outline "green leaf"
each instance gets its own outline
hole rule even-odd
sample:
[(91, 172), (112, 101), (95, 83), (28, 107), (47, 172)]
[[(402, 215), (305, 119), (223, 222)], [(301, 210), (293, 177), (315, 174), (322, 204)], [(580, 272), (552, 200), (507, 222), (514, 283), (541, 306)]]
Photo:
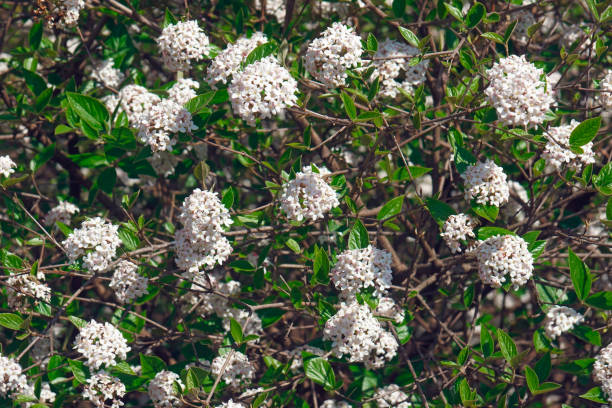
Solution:
[(475, 2), (468, 12), (465, 19), (465, 23), (468, 28), (472, 28), (476, 26), (482, 19), (486, 14), (486, 9), (484, 5), (478, 2)]
[(398, 27), (398, 29), (403, 38), (411, 45), (417, 48), (419, 47), (419, 41), (417, 36), (410, 30), (406, 28), (402, 27)]
[(340, 95), (344, 105), (345, 110), (347, 114), (351, 120), (355, 120), (357, 116), (356, 108), (354, 102), (350, 96), (346, 93), (343, 90)]
[(290, 238), (289, 237), (285, 243), (293, 252), (297, 254), (301, 253), (301, 249), (300, 246), (294, 239)]
[(68, 316), (68, 318), (73, 325), (79, 329), (80, 329), (84, 328), (87, 324), (88, 323), (84, 320), (78, 317), (74, 316)]
[(394, 14), (396, 18), (402, 18), (405, 13), (406, 4), (406, 0), (393, 0), (392, 5), (392, 9)]
[(329, 278), (330, 262), (328, 257), (327, 252), (322, 249), (317, 247), (315, 251), (315, 257), (313, 265), (313, 275), (310, 283), (314, 285), (319, 284), (327, 285), (329, 282)]
[(612, 310), (612, 291), (602, 291), (589, 296), (585, 301), (589, 305), (600, 309), (607, 310)]
[(369, 51), (376, 52), (378, 48), (378, 42), (375, 36), (370, 32), (368, 35), (366, 43), (367, 49)]
[(132, 369), (130, 365), (125, 361), (121, 361), (115, 365), (111, 368), (111, 371), (115, 373), (124, 374), (133, 376), (137, 376), (137, 375)]
[(491, 237), (499, 235), (516, 235), (515, 233), (506, 229), (498, 227), (480, 227), (477, 232), (477, 236), (478, 240), (484, 240)]
[(119, 237), (123, 243), (127, 250), (132, 251), (138, 248), (140, 244), (140, 240), (139, 239), (134, 232), (125, 228), (121, 228), (118, 233)]
[(543, 355), (541, 359), (536, 362), (534, 369), (538, 376), (539, 382), (545, 381), (549, 377), (551, 369), (551, 356), (549, 351)]
[(335, 375), (332, 366), (324, 359), (320, 357), (315, 357), (304, 361), (304, 370), (306, 377), (323, 386), (327, 390), (335, 389), (337, 385)]
[(494, 351), (494, 340), (491, 334), (487, 328), (483, 325), (481, 325), (480, 341), (480, 345), (483, 356), (487, 358), (493, 355)]
[(87, 374), (86, 369), (83, 362), (81, 361), (74, 360), (70, 359), (68, 359), (69, 366), (76, 380), (81, 384), (86, 383), (87, 378)]
[(268, 42), (260, 45), (253, 49), (246, 58), (244, 62), (245, 67), (272, 54), (276, 52), (277, 48), (276, 44), (272, 42)]
[(28, 39), (29, 47), (33, 50), (37, 50), (40, 46), (42, 38), (43, 32), (43, 24), (41, 20), (33, 25), (29, 32)]
[(496, 219), (499, 213), (499, 208), (493, 205), (476, 203), (477, 202), (473, 201), (472, 206), (473, 211), (478, 215), (486, 219), (491, 222), (495, 222)]
[(537, 375), (533, 369), (532, 370), (529, 366), (525, 366), (525, 374), (526, 380), (528, 387), (532, 394), (539, 389), (539, 380)]
[(518, 354), (517, 348), (512, 338), (506, 333), (501, 329), (497, 329), (497, 336), (500, 347), (502, 354), (506, 360), (512, 365), (513, 360)]
[(601, 117), (597, 117), (588, 119), (579, 124), (572, 132), (570, 136), (569, 142), (571, 148), (583, 146), (592, 141), (597, 134), (601, 124)]
[(188, 101), (185, 105), (185, 108), (194, 116), (202, 112), (211, 102), (218, 91), (213, 90), (197, 96)]
[(359, 219), (356, 219), (353, 227), (350, 232), (348, 242), (348, 249), (354, 249), (367, 248), (370, 243), (368, 234), (367, 230), (363, 224)]
[(538, 390), (532, 394), (537, 395), (547, 393), (558, 389), (562, 386), (561, 385), (553, 382), (547, 382), (540, 384)]
[(470, 306), (473, 300), (475, 294), (475, 290), (474, 283), (466, 288), (463, 294), (463, 304), (466, 309)]
[(400, 196), (392, 199), (385, 203), (379, 212), (377, 216), (377, 220), (384, 220), (391, 217), (395, 216), (401, 212), (404, 200), (404, 196)]
[(505, 44), (504, 38), (500, 35), (496, 33), (492, 32), (486, 32), (480, 35), (483, 37), (492, 40), (497, 43), (502, 44), (502, 45)]
[(447, 220), (450, 215), (455, 215), (456, 211), (449, 205), (441, 201), (431, 198), (426, 198), (426, 205), (428, 210), (436, 222), (441, 225)]
[(0, 326), (2, 326), (12, 330), (19, 330), (24, 322), (24, 320), (19, 316), (15, 314), (9, 313), (0, 313)]
[(602, 13), (600, 19), (601, 22), (606, 22), (611, 19), (612, 19), (612, 6), (608, 6)]
[(606, 404), (608, 403), (606, 396), (600, 387), (595, 387), (590, 389), (587, 393), (580, 395), (580, 398), (586, 399), (597, 403)]
[(166, 368), (165, 362), (161, 359), (155, 356), (148, 356), (140, 353), (141, 376), (145, 378), (152, 378), (158, 373)]
[(38, 171), (45, 163), (51, 159), (55, 153), (55, 143), (47, 146), (42, 150), (33, 158), (31, 166), (31, 170), (34, 172)]
[(595, 20), (599, 21), (600, 18), (597, 9), (596, 5), (595, 0), (586, 0), (587, 5)]
[(221, 201), (225, 207), (229, 209), (233, 206), (235, 198), (234, 189), (230, 186), (225, 192), (222, 197)]
[(105, 106), (101, 102), (94, 98), (88, 96), (66, 91), (66, 96), (70, 106), (77, 115), (88, 125), (95, 130), (99, 131), (102, 130), (109, 119), (109, 114)]
[(111, 167), (108, 167), (101, 172), (97, 179), (97, 187), (104, 192), (111, 195), (115, 186), (117, 177), (115, 168)]
[(460, 174), (464, 173), (469, 166), (476, 164), (477, 160), (475, 156), (468, 150), (461, 146), (456, 146), (454, 154), (454, 160), (457, 170)]
[(593, 183), (596, 188), (600, 192), (605, 195), (612, 195), (612, 161), (606, 164), (600, 171), (597, 175), (593, 177)]
[(34, 107), (36, 112), (41, 113), (45, 107), (46, 107), (49, 102), (51, 98), (53, 93), (53, 89), (52, 88), (48, 88), (44, 90), (36, 97), (36, 98)]
[(463, 22), (463, 15), (460, 9), (457, 8), (450, 4), (445, 2), (444, 5), (448, 12), (450, 14), (456, 19), (461, 22)]
[(587, 326), (581, 325), (574, 327), (570, 332), (577, 337), (585, 341), (595, 345), (601, 347), (602, 343), (601, 336), (599, 332), (594, 330)]
[(198, 377), (196, 373), (195, 374), (194, 366), (187, 371), (185, 379), (185, 390), (188, 392), (193, 389), (200, 388), (201, 385)]
[(164, 18), (162, 25), (162, 29), (169, 25), (173, 25), (177, 24), (178, 20), (176, 18), (170, 11), (168, 8), (166, 8)]
[(588, 296), (591, 288), (592, 281), (592, 277), (588, 268), (580, 258), (574, 254), (570, 247), (568, 247), (570, 274), (573, 285), (578, 298), (582, 301)]
[(243, 333), (241, 325), (235, 319), (231, 318), (230, 319), (230, 332), (232, 336), (232, 337), (237, 344), (241, 344), (243, 341)]

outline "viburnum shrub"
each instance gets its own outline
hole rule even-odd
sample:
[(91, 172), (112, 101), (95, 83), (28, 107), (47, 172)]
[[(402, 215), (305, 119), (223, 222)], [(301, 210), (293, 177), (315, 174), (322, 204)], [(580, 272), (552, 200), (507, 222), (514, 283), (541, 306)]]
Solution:
[(0, 9), (0, 407), (226, 407), (373, 408), (396, 407), (595, 407), (612, 403), (612, 147), (612, 5), (609, 0), (215, 0), (5, 0)]

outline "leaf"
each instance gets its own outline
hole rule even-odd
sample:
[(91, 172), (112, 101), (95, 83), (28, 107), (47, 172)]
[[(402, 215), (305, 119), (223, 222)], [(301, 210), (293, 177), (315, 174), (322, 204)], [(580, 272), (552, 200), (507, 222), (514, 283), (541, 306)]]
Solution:
[(301, 253), (300, 245), (293, 239), (291, 238), (289, 238), (285, 243), (293, 252), (297, 254)]
[(574, 327), (570, 332), (577, 337), (581, 339), (597, 346), (602, 346), (601, 336), (599, 332), (594, 330), (587, 326), (580, 325)]
[(486, 14), (486, 9), (484, 5), (478, 2), (475, 2), (468, 12), (465, 19), (465, 23), (468, 28), (472, 28), (476, 26), (482, 19)]
[(165, 369), (166, 365), (164, 361), (158, 357), (154, 356), (148, 356), (140, 353), (141, 376), (147, 378), (152, 378), (159, 372)]
[(377, 220), (384, 220), (391, 217), (395, 216), (401, 212), (404, 200), (404, 196), (400, 196), (392, 199), (385, 203), (379, 212), (377, 216)]
[(419, 46), (419, 41), (417, 36), (410, 30), (406, 28), (402, 27), (398, 27), (398, 29), (403, 38), (411, 45), (418, 48)]
[(590, 11), (595, 19), (595, 20), (599, 21), (600, 18), (597, 9), (596, 5), (595, 0), (586, 0), (586, 2)]
[(244, 62), (245, 67), (272, 54), (277, 51), (277, 47), (275, 43), (271, 42), (267, 42), (258, 46), (249, 53)]
[(24, 322), (24, 320), (19, 316), (15, 314), (9, 313), (0, 313), (0, 326), (2, 326), (12, 330), (19, 330)]
[(51, 98), (53, 93), (53, 89), (52, 88), (48, 88), (44, 90), (36, 97), (36, 98), (34, 107), (36, 112), (40, 112), (46, 107), (49, 102)]
[(304, 361), (304, 370), (306, 377), (323, 386), (327, 391), (336, 388), (336, 378), (332, 367), (327, 360), (320, 357), (315, 357)]
[(597, 175), (593, 177), (593, 183), (596, 188), (600, 192), (605, 195), (612, 195), (612, 161), (606, 164), (600, 171)]
[(73, 325), (79, 329), (80, 329), (84, 328), (87, 324), (88, 323), (84, 320), (78, 317), (74, 316), (68, 316), (68, 318)]
[(369, 51), (376, 52), (378, 48), (378, 42), (375, 36), (370, 32), (368, 35), (366, 43), (367, 49)]
[(201, 385), (197, 375), (194, 370), (194, 366), (187, 371), (185, 379), (185, 388), (186, 392), (188, 392), (193, 389), (200, 388)]
[(532, 394), (537, 395), (553, 391), (560, 388), (561, 386), (562, 385), (552, 382), (547, 382), (540, 384), (538, 390)]
[(486, 219), (491, 222), (495, 222), (499, 212), (499, 208), (493, 205), (476, 203), (474, 200), (472, 203), (472, 210), (478, 215)]
[(230, 332), (232, 336), (232, 337), (237, 344), (241, 344), (243, 341), (243, 333), (241, 325), (235, 319), (231, 318), (230, 319)]
[(132, 251), (138, 248), (140, 244), (140, 240), (139, 239), (134, 232), (125, 228), (121, 228), (118, 233), (119, 237), (123, 243), (126, 248), (130, 251)]
[(74, 360), (70, 359), (68, 359), (69, 366), (76, 380), (81, 384), (86, 383), (87, 375), (85, 367), (83, 362), (81, 361)]
[(597, 117), (588, 119), (579, 124), (572, 132), (570, 136), (569, 142), (571, 148), (583, 146), (592, 141), (596, 135), (600, 127), (601, 123), (601, 117)]
[(392, 5), (392, 9), (394, 14), (396, 18), (402, 18), (405, 13), (406, 4), (406, 0), (393, 0)]
[(38, 171), (45, 163), (51, 159), (55, 153), (55, 143), (51, 144), (52, 145), (47, 146), (42, 150), (34, 157), (32, 162), (31, 169), (34, 172)]
[(527, 384), (529, 389), (532, 393), (532, 394), (539, 389), (539, 380), (537, 375), (533, 369), (532, 370), (529, 366), (525, 366), (525, 375)]
[(88, 125), (95, 130), (99, 131), (103, 129), (106, 123), (109, 119), (109, 114), (105, 106), (101, 102), (94, 98), (88, 96), (66, 91), (66, 96), (70, 106), (77, 115)]
[(498, 340), (502, 354), (506, 360), (512, 365), (513, 360), (518, 354), (517, 348), (512, 338), (506, 333), (501, 329), (497, 329), (497, 334)]
[(222, 199), (221, 201), (224, 206), (229, 209), (233, 206), (235, 198), (234, 189), (230, 186), (224, 194), (223, 193)]
[(597, 403), (606, 404), (608, 403), (606, 396), (600, 387), (595, 387), (593, 388), (592, 388), (584, 394), (580, 395), (580, 398), (586, 399)]
[(117, 177), (115, 168), (111, 167), (108, 167), (100, 173), (97, 179), (97, 186), (104, 192), (111, 195), (115, 186)]
[(457, 170), (460, 174), (464, 173), (469, 166), (476, 164), (477, 160), (475, 156), (468, 150), (461, 146), (456, 146), (454, 154), (454, 160)]
[(348, 249), (354, 249), (367, 248), (370, 243), (368, 234), (367, 230), (360, 220), (356, 219), (353, 227), (350, 232), (348, 242)]
[(540, 382), (545, 381), (549, 377), (551, 369), (551, 356), (549, 352), (548, 352), (543, 355), (541, 359), (536, 362), (534, 369), (537, 374), (538, 378)]
[(213, 90), (197, 96), (188, 101), (185, 105), (185, 108), (194, 116), (202, 112), (211, 102), (218, 91)]
[(600, 309), (607, 310), (612, 310), (612, 291), (602, 291), (589, 296), (585, 301), (589, 305)]
[(475, 290), (474, 283), (466, 288), (463, 294), (463, 304), (466, 309), (470, 306), (473, 300), (475, 294)]
[(480, 341), (480, 345), (482, 353), (485, 358), (492, 356), (494, 352), (494, 341), (492, 336), (488, 329), (483, 325), (481, 325)]
[(137, 376), (137, 375), (126, 361), (121, 361), (115, 365), (111, 368), (111, 371), (115, 373), (124, 374), (133, 376)]
[(480, 35), (483, 37), (492, 40), (497, 43), (502, 44), (504, 44), (505, 43), (504, 38), (500, 35), (496, 33), (492, 32), (486, 32)]
[(177, 24), (178, 21), (168, 8), (166, 8), (164, 18), (162, 25), (162, 29), (169, 25), (173, 25)]
[(578, 298), (582, 301), (588, 296), (591, 288), (592, 281), (592, 277), (588, 268), (580, 258), (574, 254), (570, 247), (568, 247), (570, 274), (573, 285)]
[(340, 95), (344, 105), (345, 110), (347, 114), (351, 120), (355, 120), (357, 116), (356, 109), (354, 102), (350, 96), (346, 93), (343, 90)]
[(445, 2), (444, 5), (448, 12), (456, 19), (461, 22), (463, 22), (463, 16), (461, 10), (456, 7), (455, 7), (450, 4)]
[(498, 227), (480, 227), (477, 232), (477, 236), (478, 240), (484, 240), (491, 237), (499, 235), (516, 235), (515, 233), (506, 229)]
[(328, 257), (327, 252), (322, 249), (317, 247), (315, 251), (315, 257), (313, 265), (313, 275), (311, 280), (311, 284), (315, 285), (319, 283), (326, 285), (329, 283), (329, 278), (330, 262)]
[(29, 32), (28, 39), (29, 47), (33, 50), (37, 50), (40, 46), (42, 38), (43, 32), (43, 25), (41, 20), (33, 25)]

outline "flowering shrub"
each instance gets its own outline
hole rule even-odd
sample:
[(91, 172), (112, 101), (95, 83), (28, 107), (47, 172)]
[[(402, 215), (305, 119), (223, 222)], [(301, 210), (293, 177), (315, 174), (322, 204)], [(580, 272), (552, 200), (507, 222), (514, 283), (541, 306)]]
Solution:
[(0, 5), (0, 266), (0, 407), (325, 407), (593, 407), (612, 403), (612, 52), (612, 5), (607, 0), (256, 0), (252, 1), (10, 0)]

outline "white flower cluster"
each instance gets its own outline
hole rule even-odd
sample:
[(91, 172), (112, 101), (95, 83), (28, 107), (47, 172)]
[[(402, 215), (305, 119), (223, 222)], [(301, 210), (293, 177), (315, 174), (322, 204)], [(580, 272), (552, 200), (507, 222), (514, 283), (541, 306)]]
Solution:
[(378, 408), (409, 408), (412, 406), (409, 402), (409, 396), (401, 390), (399, 386), (395, 384), (391, 384), (389, 385), (377, 390), (373, 397), (376, 401)]
[(48, 406), (52, 406), (55, 401), (56, 395), (56, 393), (52, 391), (49, 384), (44, 382), (41, 386), (40, 395), (40, 397), (38, 401), (39, 403), (44, 404)]
[(99, 217), (94, 217), (83, 222), (80, 228), (74, 230), (62, 243), (68, 255), (69, 259), (73, 262), (78, 258), (85, 254), (83, 260), (83, 264), (86, 269), (91, 272), (102, 272), (106, 271), (115, 254), (117, 249), (121, 243), (118, 233), (118, 226), (108, 223), (103, 219)]
[(0, 354), (0, 396), (4, 398), (15, 398), (20, 395), (34, 395), (34, 389), (28, 384), (26, 376), (22, 372), (22, 368), (13, 358), (5, 357)]
[(600, 81), (600, 87), (601, 91), (599, 95), (599, 100), (604, 110), (612, 110), (612, 70), (609, 69), (606, 74), (604, 78)]
[(496, 165), (492, 160), (488, 159), (484, 162), (478, 162), (477, 164), (469, 166), (461, 176), (466, 184), (465, 195), (466, 200), (475, 199), (477, 203), (494, 205), (499, 207), (508, 202), (509, 196), (509, 189), (506, 175), (501, 167)]
[(181, 106), (183, 106), (197, 95), (196, 91), (199, 89), (199, 83), (193, 79), (187, 78), (179, 78), (175, 83), (168, 91), (168, 95), (169, 99)]
[[(373, 64), (376, 68), (372, 74), (371, 78), (380, 77), (380, 94), (394, 99), (398, 94), (398, 88), (401, 88), (409, 92), (413, 91), (414, 87), (425, 81), (427, 69), (429, 64), (429, 60), (424, 60), (415, 65), (411, 66), (410, 63), (411, 58), (421, 53), (418, 49), (407, 44), (392, 40), (385, 40), (379, 47), (373, 58)], [(403, 76), (403, 81), (398, 81), (399, 76)]]
[(373, 315), (368, 306), (355, 303), (340, 303), (340, 310), (326, 322), (324, 332), (324, 339), (332, 341), (332, 351), (335, 356), (340, 357), (347, 353), (350, 362), (363, 362), (367, 368), (374, 369), (382, 367), (386, 361), (390, 360), (396, 355), (398, 344), (395, 338), (388, 332), (383, 329), (380, 323)]
[(177, 407), (181, 404), (179, 396), (174, 387), (175, 382), (179, 384), (182, 389), (184, 386), (179, 375), (173, 372), (165, 370), (162, 370), (156, 374), (154, 378), (150, 382), (148, 386), (148, 394), (156, 408), (168, 408)]
[(120, 331), (108, 322), (100, 323), (94, 320), (90, 320), (80, 331), (75, 340), (74, 348), (86, 358), (85, 365), (91, 368), (99, 369), (102, 365), (111, 366), (115, 364), (117, 358), (122, 361), (126, 359), (126, 356), (130, 349), (125, 339)]
[(522, 56), (513, 55), (502, 59), (486, 72), (490, 83), (485, 93), (489, 101), (496, 110), (499, 118), (505, 125), (531, 127), (545, 122), (545, 116), (554, 101), (552, 87), (548, 86), (543, 70), (536, 67)]
[(196, 189), (184, 201), (179, 218), (185, 227), (176, 232), (175, 236), (177, 257), (175, 261), (178, 267), (193, 274), (197, 273), (202, 265), (207, 269), (212, 269), (216, 263), (221, 264), (228, 258), (232, 251), (232, 247), (223, 234), (224, 229), (233, 224), (229, 212), (219, 199), (217, 193)]
[(50, 10), (53, 15), (61, 16), (61, 20), (56, 23), (58, 27), (71, 27), (77, 24), (79, 18), (79, 14), (81, 10), (85, 7), (85, 0), (60, 0), (55, 2), (49, 2), (52, 6), (52, 10)]
[(7, 155), (3, 156), (0, 156), (0, 174), (4, 175), (4, 177), (9, 177), (15, 170), (13, 169), (17, 167), (17, 166), (13, 160)]
[(597, 356), (594, 364), (592, 373), (595, 380), (601, 384), (601, 388), (604, 393), (607, 394), (609, 401), (612, 402), (612, 344), (609, 345), (601, 350)]
[(96, 408), (119, 408), (124, 405), (122, 399), (126, 392), (126, 386), (117, 378), (110, 375), (103, 371), (101, 371), (93, 375), (87, 379), (87, 384), (84, 388), (83, 393), (83, 397), (90, 400)]
[(486, 284), (496, 287), (501, 287), (506, 280), (506, 275), (509, 275), (511, 282), (515, 288), (522, 286), (531, 278), (533, 271), (533, 257), (529, 251), (527, 242), (520, 237), (512, 235), (498, 235), (486, 239), (479, 244), (474, 250), (476, 256), (478, 261), (478, 269), (481, 280)]
[(332, 399), (328, 399), (323, 402), (320, 406), (322, 408), (351, 408), (350, 404), (344, 401), (339, 401)]
[(444, 240), (451, 250), (452, 253), (457, 253), (462, 251), (461, 246), (461, 241), (469, 239), (468, 237), (474, 238), (475, 236), (473, 230), (475, 226), (475, 220), (470, 216), (462, 213), (455, 215), (450, 215), (443, 225), (443, 231), (440, 235)]
[(288, 218), (297, 221), (301, 221), (307, 219), (314, 221), (321, 218), (333, 208), (337, 207), (339, 203), (335, 190), (325, 181), (324, 176), (330, 172), (324, 167), (319, 169), (319, 173), (314, 172), (311, 166), (304, 166), (301, 172), (297, 172), (295, 178), (283, 184), (280, 199), (280, 205), (282, 210), (287, 214)]
[(121, 83), (125, 77), (123, 73), (118, 69), (114, 68), (114, 60), (106, 60), (101, 62), (100, 62), (95, 66), (93, 70), (92, 75), (97, 81), (103, 84), (108, 87), (117, 88)]
[(228, 88), (229, 97), (234, 112), (249, 124), (253, 125), (257, 119), (267, 119), (279, 115), (283, 115), (286, 107), (296, 104), (297, 81), (291, 75), (288, 70), (280, 65), (273, 56), (268, 56), (247, 66), (243, 70), (233, 74), (233, 78)]
[(551, 127), (548, 131), (548, 140), (543, 151), (542, 156), (546, 161), (558, 170), (561, 170), (566, 163), (572, 169), (578, 171), (581, 169), (583, 164), (587, 165), (595, 162), (595, 157), (592, 148), (594, 143), (590, 142), (582, 146), (583, 153), (577, 154), (571, 151), (569, 147), (570, 136), (573, 130), (578, 126), (579, 122), (572, 120), (569, 125), (563, 125), (556, 127)]
[(46, 303), (49, 303), (51, 299), (51, 289), (45, 284), (39, 282), (37, 278), (28, 274), (21, 273), (19, 274), (11, 274), (6, 282), (7, 286), (7, 299), (9, 307), (19, 310), (23, 310), (28, 307), (28, 298), (33, 298), (37, 302), (42, 301)]
[(386, 294), (392, 282), (392, 272), (391, 268), (392, 260), (391, 254), (386, 251), (378, 249), (370, 245), (367, 248), (346, 250), (338, 256), (337, 262), (330, 272), (330, 278), (336, 288), (340, 291), (343, 298), (348, 299), (352, 297), (362, 289), (369, 288), (374, 288), (374, 295), (379, 297)]
[(176, 141), (172, 136), (180, 132), (185, 133), (191, 133), (192, 130), (196, 130), (197, 126), (192, 121), (191, 113), (181, 105), (170, 99), (165, 99), (154, 105), (147, 111), (141, 115), (138, 123), (139, 129), (138, 135), (142, 142), (150, 146), (153, 152), (166, 151), (171, 151)]
[(312, 41), (307, 48), (304, 58), (304, 64), (306, 69), (315, 79), (332, 88), (344, 85), (347, 77), (346, 70), (357, 67), (361, 62), (362, 46), (360, 37), (354, 33), (352, 27), (348, 27), (342, 23), (336, 22), (325, 30), (320, 37)]
[(245, 408), (247, 407), (243, 404), (238, 402), (233, 402), (233, 400), (231, 399), (226, 402), (225, 402), (215, 407), (218, 408)]
[(44, 219), (44, 224), (48, 226), (52, 226), (58, 221), (59, 221), (66, 225), (70, 224), (71, 217), (76, 214), (80, 211), (78, 207), (71, 203), (66, 201), (61, 201), (58, 205), (52, 208), (47, 214)]
[(550, 338), (554, 339), (566, 332), (573, 329), (574, 326), (583, 322), (585, 318), (579, 313), (571, 308), (563, 306), (554, 306), (549, 309), (546, 315), (545, 331)]
[(134, 126), (138, 126), (138, 124), (142, 115), (149, 112), (151, 108), (161, 101), (160, 97), (150, 92), (144, 87), (137, 85), (128, 85), (123, 87), (117, 96), (113, 95), (109, 95), (103, 98), (102, 99), (110, 113), (114, 112), (118, 104), (121, 103), (120, 107), (126, 114), (130, 123)]
[(405, 315), (404, 311), (398, 306), (392, 298), (387, 297), (380, 298), (377, 306), (375, 312), (376, 315), (386, 317), (392, 319), (397, 323), (403, 322)]
[(221, 83), (226, 84), (229, 78), (239, 71), (241, 64), (248, 55), (258, 46), (267, 42), (267, 37), (262, 32), (254, 32), (250, 38), (244, 37), (239, 38), (235, 43), (226, 45), (228, 46), (214, 58), (207, 70), (206, 80), (211, 87), (215, 87), (216, 84)]
[(289, 356), (292, 360), (290, 368), (292, 372), (296, 372), (303, 367), (303, 361), (302, 352), (307, 352), (319, 356), (323, 356), (325, 353), (325, 351), (319, 348), (308, 345), (304, 345), (296, 348), (288, 352)]
[[(249, 361), (246, 355), (238, 351), (234, 351), (230, 358), (229, 354), (227, 354), (215, 357), (211, 364), (211, 372), (216, 376), (222, 375), (223, 380), (230, 388), (239, 388), (242, 382), (249, 383), (254, 378), (255, 372), (253, 365)], [(225, 371), (222, 372), (222, 369), (225, 364)], [(226, 360), (229, 356), (229, 360), (226, 365)]]
[(110, 284), (109, 285), (115, 292), (115, 294), (120, 303), (130, 303), (135, 299), (147, 293), (148, 283), (148, 278), (139, 274), (137, 271), (137, 265), (127, 260), (123, 260), (117, 265)]
[[(275, 16), (275, 17), (279, 23), (283, 24), (286, 12), (286, 7), (285, 0), (266, 0), (265, 9), (266, 14)], [(263, 0), (255, 0), (255, 6), (257, 10), (261, 10), (263, 5)]]
[(189, 69), (192, 61), (196, 62), (204, 58), (204, 56), (209, 50), (209, 38), (199, 26), (196, 20), (185, 21), (165, 26), (157, 42), (161, 53), (164, 64), (172, 71), (185, 71)]

